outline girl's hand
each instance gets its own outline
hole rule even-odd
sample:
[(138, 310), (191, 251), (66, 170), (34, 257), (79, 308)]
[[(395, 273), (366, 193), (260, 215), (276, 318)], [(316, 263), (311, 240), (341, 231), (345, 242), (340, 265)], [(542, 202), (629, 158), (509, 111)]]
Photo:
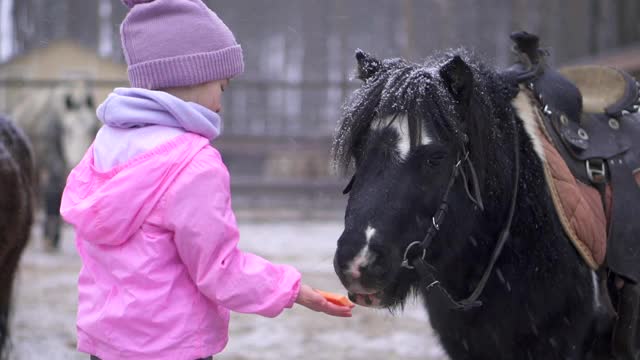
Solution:
[(329, 302), (325, 298), (310, 287), (302, 284), (296, 302), (297, 303), (314, 311), (326, 313), (326, 314), (339, 317), (351, 317), (352, 315), (351, 310), (354, 306), (340, 306)]

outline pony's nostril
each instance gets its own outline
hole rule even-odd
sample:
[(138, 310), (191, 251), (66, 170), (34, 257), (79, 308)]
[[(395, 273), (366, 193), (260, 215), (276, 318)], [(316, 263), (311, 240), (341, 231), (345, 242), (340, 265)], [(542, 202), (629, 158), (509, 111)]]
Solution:
[(361, 278), (362, 276), (362, 268), (352, 263), (349, 264), (349, 265), (341, 269), (341, 272), (344, 277), (349, 280), (357, 280)]
[(345, 268), (343, 273), (351, 280), (355, 280), (366, 283), (379, 281), (385, 277), (389, 273), (388, 259), (384, 252), (380, 248), (366, 246), (360, 252)]
[(348, 270), (347, 275), (353, 279), (355, 280), (360, 279), (362, 275), (361, 270), (361, 268), (356, 268)]
[(353, 279), (358, 279), (362, 277), (362, 271), (368, 271), (368, 267), (376, 260), (377, 255), (369, 250), (368, 246), (365, 246), (353, 259), (348, 265), (346, 269), (345, 273)]
[[(383, 280), (388, 272), (387, 265), (389, 262), (389, 248), (380, 242), (382, 238), (375, 229), (370, 226), (364, 232), (363, 230), (343, 234), (338, 242), (338, 250), (334, 259), (334, 267), (342, 282), (347, 285), (356, 285), (371, 286)], [(356, 240), (366, 240), (358, 245)]]

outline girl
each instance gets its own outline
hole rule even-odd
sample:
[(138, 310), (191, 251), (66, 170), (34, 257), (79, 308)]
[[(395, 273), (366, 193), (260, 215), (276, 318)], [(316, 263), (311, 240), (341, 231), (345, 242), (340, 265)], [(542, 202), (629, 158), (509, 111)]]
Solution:
[(222, 93), (229, 84), (229, 79), (243, 72), (242, 50), (225, 24), (199, 0), (124, 0), (131, 9), (121, 26), (121, 35), (131, 88), (117, 88), (98, 109), (97, 114), (104, 124), (81, 162), (69, 176), (62, 200), (61, 215), (75, 228), (77, 247), (83, 263), (78, 282), (79, 299), (77, 325), (78, 349), (100, 359), (199, 359), (219, 353), (227, 344), (229, 312), (234, 311), (274, 317), (296, 302), (313, 310), (340, 317), (351, 317), (351, 307), (333, 305), (309, 287), (300, 283), (300, 273), (290, 266), (273, 264), (255, 255), (242, 252), (237, 248), (239, 235), (231, 205), (228, 172), (219, 154), (209, 143), (219, 135)]

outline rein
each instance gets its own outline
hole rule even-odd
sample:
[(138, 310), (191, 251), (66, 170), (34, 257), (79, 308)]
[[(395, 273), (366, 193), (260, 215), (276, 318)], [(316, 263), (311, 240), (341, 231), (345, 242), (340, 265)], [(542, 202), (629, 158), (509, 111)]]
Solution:
[[(449, 303), (451, 309), (460, 310), (466, 310), (481, 306), (482, 302), (478, 300), (484, 289), (497, 260), (501, 253), (506, 242), (510, 236), (510, 230), (515, 211), (520, 173), (520, 161), (518, 128), (513, 114), (511, 118), (514, 131), (514, 157), (515, 167), (514, 182), (509, 212), (506, 222), (502, 230), (498, 241), (494, 249), (480, 281), (470, 296), (457, 302), (434, 276), (434, 268), (427, 263), (425, 259), (427, 251), (445, 219), (449, 208), (448, 203), (448, 198), (459, 172), (463, 178), (466, 193), (470, 200), (482, 210), (483, 208), (482, 200), (480, 196), (478, 180), (475, 170), (466, 150), (463, 158), (458, 157), (458, 161), (453, 168), (450, 179), (442, 198), (441, 204), (432, 219), (432, 223), (422, 241), (415, 241), (407, 246), (401, 266), (411, 270), (415, 269), (420, 277), (426, 284), (427, 292), (434, 288), (438, 288), (445, 301)], [(473, 189), (475, 197), (471, 195), (467, 182), (467, 178), (462, 167), (465, 162), (468, 163), (473, 183)], [(417, 256), (420, 252), (414, 250), (421, 250), (421, 255)]]

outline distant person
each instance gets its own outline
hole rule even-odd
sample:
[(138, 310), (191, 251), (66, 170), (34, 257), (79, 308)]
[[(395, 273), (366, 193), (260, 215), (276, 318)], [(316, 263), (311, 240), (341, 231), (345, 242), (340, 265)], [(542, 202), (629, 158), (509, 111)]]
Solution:
[(45, 146), (41, 147), (41, 158), (39, 162), (41, 176), (39, 180), (40, 194), (43, 208), (44, 222), (43, 234), (45, 242), (45, 250), (51, 252), (59, 251), (62, 220), (60, 214), (61, 198), (68, 173), (68, 166), (65, 157), (64, 147), (63, 143), (65, 139), (63, 125), (58, 114), (50, 114), (46, 128)]
[(45, 250), (49, 252), (55, 252), (59, 250), (60, 246), (61, 227), (62, 223), (60, 216), (60, 209), (62, 192), (64, 187), (66, 174), (64, 168), (57, 165), (53, 165), (47, 164), (47, 168), (45, 172), (46, 178), (41, 185), (44, 215), (44, 223), (43, 234), (45, 241)]
[(238, 249), (239, 233), (231, 206), (229, 174), (218, 152), (209, 143), (220, 134), (221, 96), (231, 78), (243, 72), (242, 49), (227, 26), (200, 0), (125, 0), (131, 9), (121, 26), (121, 35), (131, 88), (117, 88), (96, 111), (103, 125), (83, 159), (70, 174), (62, 199), (61, 214), (76, 230), (78, 251), (83, 263), (78, 282), (79, 295), (77, 325), (78, 349), (99, 359), (196, 359), (209, 357), (222, 351), (227, 342), (230, 310), (273, 317), (297, 303), (316, 311), (343, 317), (351, 317), (351, 307), (333, 305), (307, 285), (301, 285), (301, 274), (291, 266), (274, 264)]

